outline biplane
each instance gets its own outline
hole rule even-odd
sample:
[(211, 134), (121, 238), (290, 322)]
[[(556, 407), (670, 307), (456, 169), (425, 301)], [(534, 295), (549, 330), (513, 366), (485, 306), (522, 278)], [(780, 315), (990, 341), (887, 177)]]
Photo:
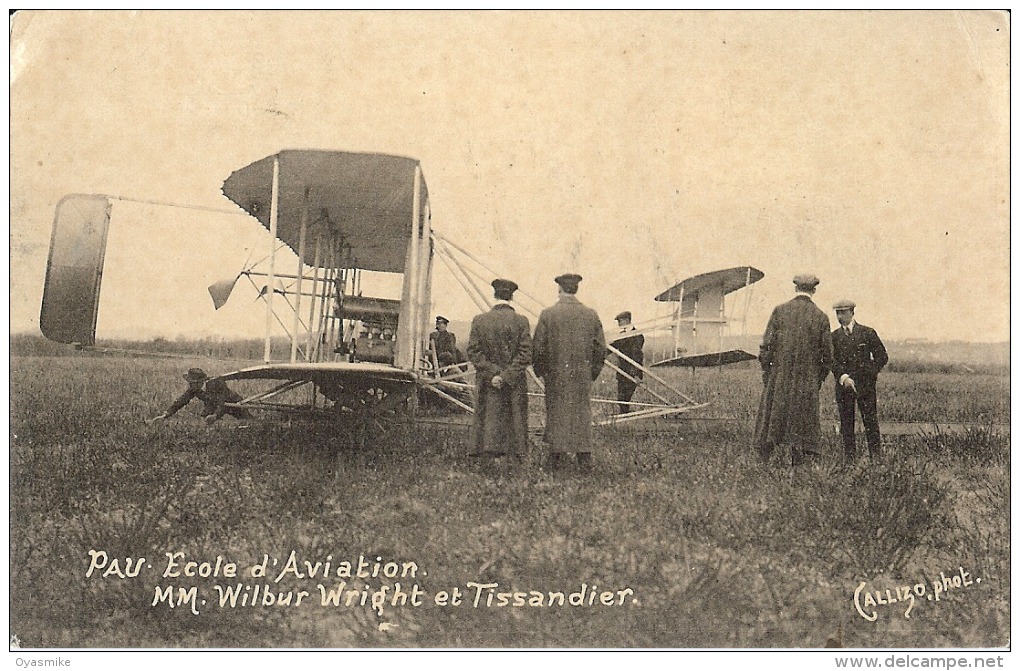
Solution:
[[(498, 275), (464, 248), (433, 229), (429, 194), (419, 160), (384, 154), (310, 150), (284, 150), (234, 171), (223, 181), (222, 194), (267, 230), (271, 241), (266, 257), (208, 288), (215, 309), (223, 306), (243, 277), (255, 287), (266, 311), (263, 363), (217, 376), (223, 380), (258, 381), (262, 386), (232, 406), (255, 410), (326, 415), (354, 412), (407, 414), (414, 418), (420, 397), (436, 398), (467, 413), (473, 412), (471, 397), (473, 370), (463, 365), (442, 367), (429, 347), (433, 261), (438, 257), (480, 310), (491, 308), (493, 297), (485, 288)], [(78, 194), (62, 198), (56, 210), (40, 318), (41, 331), (48, 339), (85, 348), (94, 347), (106, 242), (115, 196)], [(624, 414), (594, 413), (596, 424), (612, 424), (681, 413), (703, 407), (650, 369), (642, 367), (646, 400)], [(516, 302), (534, 318), (542, 306), (523, 290), (518, 292), (538, 307)], [(541, 381), (532, 374), (531, 396), (542, 396)], [(274, 332), (285, 334), (289, 347), (283, 353)], [(592, 402), (615, 408), (616, 400), (595, 398)], [(627, 376), (611, 358), (606, 366)], [(292, 259), (293, 267), (284, 267), (282, 259)], [(390, 296), (375, 287), (390, 287)]]
[(740, 318), (729, 316), (726, 311), (726, 295), (747, 288), (765, 277), (763, 272), (751, 266), (739, 266), (703, 273), (683, 280), (655, 297), (656, 302), (674, 304), (669, 313), (636, 325), (635, 333), (657, 335), (668, 344), (647, 358), (651, 367), (663, 367), (667, 366), (696, 368), (721, 366), (756, 359), (755, 355), (738, 348), (724, 349), (725, 339), (731, 321), (745, 321), (751, 294), (746, 292), (744, 309)]

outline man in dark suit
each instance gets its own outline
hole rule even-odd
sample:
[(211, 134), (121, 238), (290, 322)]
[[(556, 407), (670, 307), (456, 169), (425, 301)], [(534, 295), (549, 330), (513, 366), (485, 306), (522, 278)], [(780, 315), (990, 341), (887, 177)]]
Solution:
[[(620, 330), (619, 335), (609, 344), (614, 348), (637, 364), (643, 364), (643, 350), (645, 338), (642, 334), (631, 334), (636, 330), (632, 323), (632, 314), (629, 310), (618, 314), (615, 319)], [(618, 366), (622, 372), (616, 374), (618, 394), (619, 410), (621, 414), (630, 412), (631, 408), (630, 402), (643, 375), (641, 368), (619, 357)]]
[(874, 329), (856, 322), (854, 318), (855, 302), (843, 299), (833, 305), (840, 327), (831, 332), (834, 353), (833, 372), (836, 383), (836, 401), (840, 416), (840, 426), (845, 458), (849, 461), (855, 457), (855, 408), (859, 409), (866, 432), (869, 455), (872, 460), (880, 460), (882, 453), (881, 438), (877, 414), (877, 401), (876, 384), (878, 372), (888, 363), (888, 354), (880, 338)]
[(526, 451), (528, 438), (528, 405), (526, 367), (531, 363), (532, 343), (529, 320), (516, 312), (510, 303), (518, 286), (511, 280), (497, 279), (492, 282), (496, 301), (490, 311), (476, 316), (472, 322), (466, 356), (476, 369), (475, 382), (476, 398), (473, 432), (473, 456), (523, 455)]

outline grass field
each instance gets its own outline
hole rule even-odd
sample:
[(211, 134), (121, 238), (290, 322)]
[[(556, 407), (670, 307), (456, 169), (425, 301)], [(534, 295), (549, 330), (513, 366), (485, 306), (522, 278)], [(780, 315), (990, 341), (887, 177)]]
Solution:
[[(835, 458), (795, 470), (759, 465), (748, 448), (761, 382), (753, 369), (670, 373), (687, 394), (712, 404), (697, 415), (728, 419), (714, 423), (673, 420), (600, 431), (595, 473), (546, 474), (535, 455), (509, 473), (483, 468), (466, 457), (468, 434), (462, 427), (392, 422), (381, 433), (377, 428), (265, 418), (243, 425), (229, 418), (210, 427), (190, 407), (165, 424), (147, 425), (182, 389), (180, 372), (193, 364), (218, 369), (208, 361), (74, 357), (14, 357), (11, 362), (11, 632), (27, 647), (821, 647), (833, 636), (849, 647), (988, 647), (1009, 643), (1009, 440), (990, 428), (1009, 421), (1009, 375), (884, 374), (879, 381), (883, 420), (977, 423), (963, 434), (932, 433), (889, 440), (885, 465), (842, 467)], [(835, 419), (830, 380), (823, 389), (822, 418)], [(327, 594), (343, 587), (339, 605), (323, 605), (319, 584)], [(825, 434), (830, 454), (839, 453), (838, 435)], [(391, 603), (398, 581), (409, 602)], [(178, 553), (178, 566), (168, 569), (167, 553)], [(383, 586), (388, 602), (371, 607)], [(266, 575), (251, 574), (266, 558)], [(368, 578), (356, 575), (361, 556)], [(385, 576), (398, 565), (403, 577)]]

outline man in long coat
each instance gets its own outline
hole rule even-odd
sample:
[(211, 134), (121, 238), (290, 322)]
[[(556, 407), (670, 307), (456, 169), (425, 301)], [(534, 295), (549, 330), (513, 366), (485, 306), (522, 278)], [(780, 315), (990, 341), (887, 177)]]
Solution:
[(771, 316), (764, 335), (759, 358), (763, 373), (764, 386), (755, 428), (754, 445), (762, 458), (767, 461), (779, 444), (789, 444), (794, 466), (820, 452), (819, 394), (821, 385), (829, 373), (832, 363), (832, 347), (828, 317), (811, 300), (819, 280), (814, 275), (798, 275), (793, 279), (798, 293), (793, 299), (776, 307)]
[(870, 460), (877, 461), (882, 457), (882, 447), (877, 408), (877, 375), (889, 360), (887, 351), (875, 329), (856, 322), (854, 315), (856, 304), (852, 301), (843, 299), (833, 305), (840, 326), (832, 332), (834, 357), (833, 366), (833, 375), (836, 381), (836, 401), (840, 417), (840, 429), (844, 450), (844, 456), (847, 461), (854, 460), (856, 451), (855, 428), (855, 406), (859, 409), (865, 427)]
[(529, 320), (518, 314), (509, 303), (518, 286), (510, 280), (498, 279), (492, 282), (496, 302), (490, 311), (476, 316), (472, 322), (467, 351), (467, 356), (476, 369), (475, 380), (476, 399), (473, 430), (474, 456), (522, 455), (526, 452), (528, 437), (528, 405), (526, 367), (531, 363), (532, 345)]
[(565, 274), (554, 279), (559, 286), (559, 301), (540, 314), (534, 337), (533, 367), (536, 374), (544, 380), (545, 390), (546, 420), (544, 439), (550, 450), (549, 468), (558, 468), (562, 466), (567, 453), (576, 453), (578, 464), (583, 468), (591, 467), (591, 417), (590, 398), (592, 384), (599, 374), (604, 364), (606, 347), (602, 324), (596, 312), (582, 304), (575, 295), (582, 277), (575, 274)]

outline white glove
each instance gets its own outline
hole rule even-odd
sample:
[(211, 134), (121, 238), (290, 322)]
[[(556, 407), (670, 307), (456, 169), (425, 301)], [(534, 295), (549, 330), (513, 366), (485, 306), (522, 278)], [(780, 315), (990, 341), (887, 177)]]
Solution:
[(853, 393), (857, 394), (856, 386), (854, 380), (847, 375), (844, 374), (841, 380), (841, 383), (844, 388), (850, 389)]
[(496, 374), (491, 380), (491, 385), (496, 389), (500, 389), (504, 386), (504, 381), (502, 377)]

